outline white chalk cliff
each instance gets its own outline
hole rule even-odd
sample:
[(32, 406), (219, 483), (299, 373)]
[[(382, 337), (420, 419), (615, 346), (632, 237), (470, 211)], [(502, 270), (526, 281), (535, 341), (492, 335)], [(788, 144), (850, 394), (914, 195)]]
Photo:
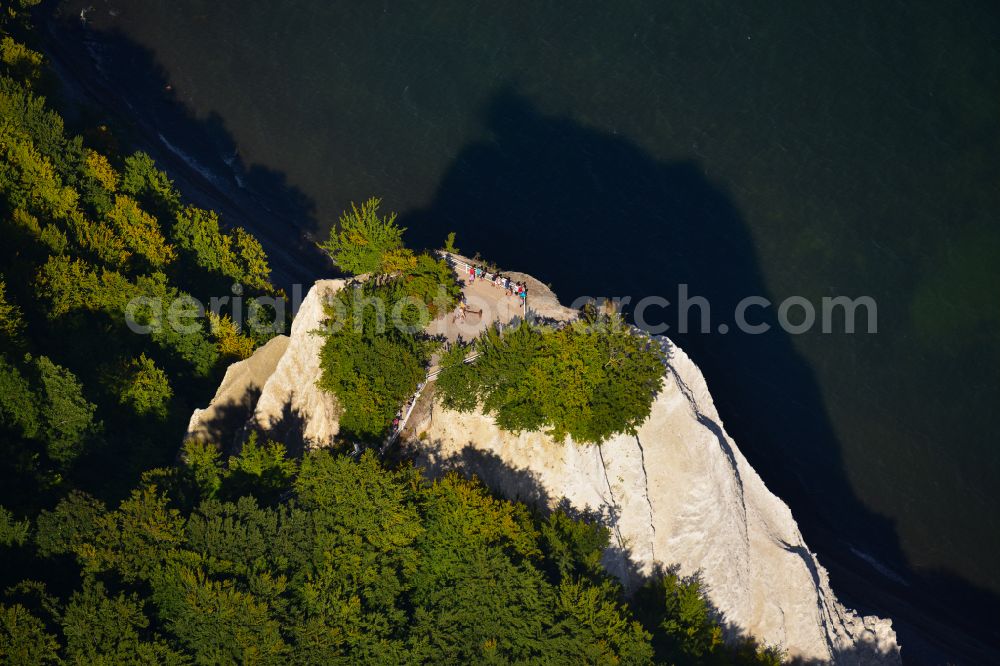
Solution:
[[(597, 446), (557, 443), (543, 433), (514, 434), (500, 430), (490, 417), (477, 412), (465, 414), (443, 409), (426, 390), (405, 431), (418, 462), (432, 471), (458, 466), (478, 474), (486, 484), (508, 497), (563, 505), (600, 515), (612, 531), (612, 543), (605, 556), (605, 566), (629, 587), (658, 566), (678, 565), (683, 574), (701, 573), (708, 596), (730, 627), (787, 650), (788, 656), (833, 663), (899, 663), (899, 652), (891, 621), (872, 616), (863, 617), (841, 605), (829, 585), (827, 573), (804, 542), (789, 508), (770, 492), (725, 431), (700, 370), (683, 351), (663, 337), (667, 380), (638, 436), (617, 436)], [(252, 358), (234, 365), (209, 408), (195, 412), (189, 436), (210, 436), (205, 426), (227, 404), (238, 403), (249, 385), (259, 385), (260, 398), (244, 412), (248, 424), (280, 436), (299, 436), (306, 445), (324, 445), (338, 432), (336, 402), (318, 389), (320, 339), (310, 333), (323, 323), (322, 300), (342, 286), (342, 281), (318, 281), (304, 301), (294, 321), (290, 339), (262, 347)]]
[(301, 304), (292, 325), (290, 336), (277, 336), (261, 347), (249, 358), (231, 365), (207, 408), (194, 410), (184, 439), (193, 438), (213, 441), (226, 449), (237, 447), (247, 433), (254, 430), (263, 432), (291, 448), (324, 446), (330, 444), (339, 430), (338, 407), (335, 397), (318, 389), (315, 384), (321, 376), (320, 357), (322, 338), (315, 334), (325, 320), (323, 304), (344, 286), (345, 280), (320, 280), (315, 283)]

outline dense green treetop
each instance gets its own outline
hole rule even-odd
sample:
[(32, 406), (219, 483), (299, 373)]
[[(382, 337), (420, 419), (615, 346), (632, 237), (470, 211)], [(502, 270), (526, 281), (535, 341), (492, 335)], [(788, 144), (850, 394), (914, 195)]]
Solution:
[(436, 345), (422, 336), (419, 313), (408, 307), (400, 308), (398, 320), (393, 321), (392, 312), (407, 294), (403, 280), (398, 278), (385, 282), (370, 281), (341, 290), (327, 309), (329, 320), (323, 333), (325, 338), (321, 353), (322, 376), (318, 386), (336, 395), (340, 408), (340, 428), (345, 435), (361, 441), (375, 442), (384, 435), (398, 409), (415, 391), (426, 372), (426, 366)]
[(152, 416), (160, 420), (167, 418), (169, 403), (173, 394), (167, 375), (161, 368), (157, 367), (154, 361), (143, 353), (124, 364), (113, 380), (116, 384), (121, 405), (129, 407), (138, 416)]
[(402, 237), (405, 230), (395, 225), (396, 214), (392, 213), (387, 216), (379, 216), (378, 211), (380, 199), (372, 197), (359, 207), (352, 202), (351, 209), (342, 215), (337, 226), (332, 229), (328, 241), (319, 246), (330, 254), (335, 264), (344, 271), (356, 275), (376, 273), (387, 273), (408, 268), (412, 261), (412, 254), (404, 247)]
[(436, 381), (436, 392), (445, 406), (462, 411), (470, 411), (478, 406), (495, 417), (499, 427), (515, 432), (546, 429), (559, 441), (569, 434), (577, 442), (600, 442), (617, 433), (633, 434), (648, 416), (655, 396), (662, 387), (664, 368), (658, 346), (647, 336), (629, 327), (616, 315), (587, 317), (558, 328), (532, 325), (526, 322), (502, 333), (496, 328), (487, 329), (471, 346), (479, 355), (474, 363), (462, 363), (471, 350), (458, 345), (442, 357), (442, 371)]

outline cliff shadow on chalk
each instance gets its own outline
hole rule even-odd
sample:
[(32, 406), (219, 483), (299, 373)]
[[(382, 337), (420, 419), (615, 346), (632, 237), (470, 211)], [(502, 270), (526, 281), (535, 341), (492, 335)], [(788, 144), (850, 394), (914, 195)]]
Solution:
[[(565, 498), (552, 497), (536, 473), (529, 469), (512, 466), (495, 453), (478, 448), (471, 442), (456, 453), (446, 455), (441, 441), (423, 441), (409, 444), (409, 455), (418, 460), (418, 464), (427, 478), (436, 479), (450, 473), (457, 473), (467, 478), (477, 479), (490, 489), (505, 488), (504, 495), (492, 491), (500, 499), (524, 502), (543, 520), (558, 510), (573, 519), (601, 526), (608, 530), (608, 544), (602, 558), (603, 571), (599, 576), (611, 575), (622, 583), (623, 592), (630, 600), (637, 618), (653, 637), (653, 645), (659, 660), (669, 664), (676, 646), (661, 629), (666, 616), (662, 590), (658, 581), (667, 574), (679, 574), (679, 564), (664, 564), (644, 573), (641, 566), (633, 558), (627, 544), (623, 547), (615, 543), (616, 523), (618, 519), (618, 507), (575, 507)], [(741, 626), (729, 621), (721, 610), (706, 598), (705, 602), (709, 615), (718, 622), (729, 644), (760, 645)], [(837, 663), (877, 663), (877, 649), (865, 645), (863, 638), (856, 647), (836, 652)], [(812, 666), (823, 662), (794, 660), (790, 663)], [(704, 585), (699, 571), (692, 576)], [(550, 576), (558, 577), (558, 571), (547, 571)]]
[(234, 455), (239, 453), (246, 435), (246, 426), (252, 415), (261, 393), (261, 386), (251, 385), (246, 387), (238, 393), (215, 398), (207, 408), (196, 412), (196, 416), (189, 425), (186, 439), (194, 439), (215, 444), (224, 455)]
[[(552, 497), (535, 472), (529, 469), (514, 467), (493, 452), (481, 449), (471, 442), (464, 446), (457, 454), (445, 455), (440, 440), (412, 446), (408, 456), (416, 459), (428, 478), (435, 479), (452, 472), (479, 479), (490, 489), (501, 488), (505, 489), (504, 499), (527, 504), (543, 515), (547, 515), (553, 510), (560, 510), (573, 519), (601, 525), (613, 531), (620, 516), (620, 508), (616, 506), (587, 507), (581, 508), (573, 506), (566, 498)], [(612, 544), (610, 548), (613, 559), (622, 562), (618, 572), (623, 580), (638, 581), (642, 579), (639, 566), (625, 550), (615, 548)]]
[[(479, 252), (505, 269), (525, 271), (550, 284), (565, 304), (580, 296), (630, 296), (633, 303), (646, 296), (661, 296), (676, 305), (679, 284), (710, 302), (713, 325), (729, 322), (744, 296), (769, 296), (746, 223), (726, 192), (710, 180), (696, 161), (660, 162), (623, 137), (588, 128), (566, 117), (544, 115), (514, 91), (504, 89), (494, 97), (482, 116), (488, 138), (465, 147), (454, 159), (429, 206), (400, 216), (414, 245), (434, 247), (449, 231), (460, 230), (458, 245), (468, 254)], [(815, 374), (778, 324), (774, 308), (754, 310), (756, 320), (771, 326), (765, 335), (677, 333), (676, 306), (662, 319), (652, 307), (648, 324), (669, 323), (668, 335), (687, 351), (704, 372), (727, 430), (739, 443), (770, 489), (790, 504), (805, 537), (830, 571), (833, 587), (847, 604), (894, 618), (902, 646), (936, 655), (935, 635), (948, 645), (941, 653), (989, 654), (978, 643), (1000, 641), (995, 622), (1000, 605), (997, 597), (950, 574), (913, 571), (903, 553), (892, 521), (869, 510), (853, 491)], [(887, 568), (900, 573), (905, 585), (881, 575), (851, 549), (873, 553)], [(690, 317), (697, 325), (698, 309)]]
[(248, 430), (255, 432), (265, 440), (271, 440), (283, 444), (289, 457), (301, 458), (310, 447), (306, 439), (306, 429), (307, 419), (304, 414), (290, 403), (285, 403), (282, 407), (280, 414), (277, 419), (270, 419), (266, 426), (256, 421), (251, 421), (248, 425)]
[(451, 472), (459, 473), (465, 476), (474, 476), (494, 487), (499, 485), (508, 490), (507, 500), (523, 502), (536, 507), (548, 507), (552, 500), (548, 492), (531, 470), (512, 467), (492, 452), (481, 450), (471, 443), (467, 445), (456, 455), (445, 455), (440, 442), (423, 442), (418, 448), (414, 448), (407, 457), (419, 455), (420, 465), (429, 479), (437, 479)]

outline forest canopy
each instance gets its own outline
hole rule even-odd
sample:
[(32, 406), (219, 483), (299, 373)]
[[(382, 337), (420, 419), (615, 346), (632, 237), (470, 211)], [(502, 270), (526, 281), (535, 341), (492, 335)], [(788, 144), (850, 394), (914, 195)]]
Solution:
[(0, 531), (21, 551), (30, 550), (57, 569), (79, 571), (79, 584), (64, 594), (33, 581), (13, 587), (0, 609), (0, 657), (9, 663), (55, 663), (60, 656), (72, 661), (192, 663), (547, 663), (652, 664), (659, 656), (677, 663), (777, 663), (777, 655), (746, 641), (727, 646), (696, 581), (669, 574), (643, 588), (637, 610), (628, 607), (619, 584), (605, 573), (599, 561), (609, 538), (606, 530), (557, 511), (543, 517), (518, 504), (494, 498), (477, 483), (452, 474), (431, 483), (410, 466), (388, 469), (369, 451), (358, 459), (321, 450), (310, 452), (299, 462), (289, 461), (278, 443), (259, 447), (254, 441), (223, 465), (214, 448), (190, 442), (181, 467), (148, 471), (142, 483), (113, 509), (83, 493), (71, 493), (30, 525), (0, 514)]
[(402, 238), (405, 229), (395, 224), (396, 212), (385, 216), (379, 216), (378, 211), (381, 201), (374, 197), (367, 200), (359, 207), (352, 202), (350, 210), (344, 212), (336, 226), (332, 228), (328, 241), (319, 246), (329, 253), (335, 264), (344, 271), (354, 275), (391, 273), (412, 267), (413, 253), (404, 246)]

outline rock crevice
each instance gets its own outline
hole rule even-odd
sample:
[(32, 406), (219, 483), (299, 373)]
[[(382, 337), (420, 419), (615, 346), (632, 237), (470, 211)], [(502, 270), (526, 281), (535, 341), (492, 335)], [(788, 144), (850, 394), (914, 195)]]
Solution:
[(650, 548), (653, 559), (656, 560), (655, 548), (656, 534), (656, 529), (654, 517), (655, 513), (652, 504), (652, 500), (649, 493), (649, 480), (648, 471), (645, 461), (645, 451), (637, 434), (635, 440), (640, 453), (640, 461), (644, 483), (645, 496), (649, 510), (649, 516), (650, 532), (652, 537)]

